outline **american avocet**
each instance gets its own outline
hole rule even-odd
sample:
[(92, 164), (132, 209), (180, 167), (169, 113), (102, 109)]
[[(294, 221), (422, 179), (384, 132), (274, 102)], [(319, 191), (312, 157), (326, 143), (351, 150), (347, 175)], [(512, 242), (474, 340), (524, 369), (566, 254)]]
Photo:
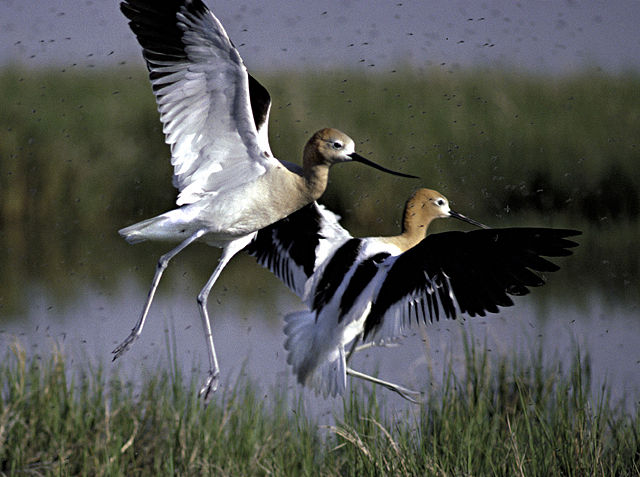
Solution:
[(208, 379), (200, 392), (206, 402), (217, 386), (219, 371), (207, 309), (207, 298), (219, 274), (231, 258), (251, 241), (256, 231), (284, 217), (318, 198), (325, 191), (330, 166), (340, 162), (357, 161), (396, 175), (414, 177), (388, 170), (356, 154), (353, 139), (336, 129), (322, 129), (314, 134), (304, 147), (302, 167), (274, 158), (269, 145), (267, 130), (271, 100), (268, 91), (248, 74), (241, 58), (219, 21), (200, 0), (128, 0), (120, 5), (142, 48), (167, 141), (171, 148), (171, 161), (174, 167), (173, 183), (179, 190), (177, 201), (178, 208), (120, 230), (120, 234), (132, 243), (148, 240), (176, 241), (179, 245), (160, 258), (144, 308), (130, 335), (113, 351), (115, 361), (140, 334), (160, 279), (170, 260), (191, 243), (198, 240), (223, 249), (218, 265), (198, 296), (199, 307), (206, 336), (210, 365)]
[[(310, 310), (288, 314), (285, 318), (287, 360), (300, 382), (327, 396), (344, 393), (347, 374), (380, 384), (413, 401), (410, 390), (348, 368), (349, 358), (360, 342), (364, 346), (384, 344), (400, 337), (410, 324), (438, 320), (441, 316), (453, 319), (460, 313), (473, 316), (499, 312), (499, 308), (514, 305), (509, 295), (523, 295), (529, 293), (528, 287), (541, 286), (545, 280), (531, 271), (554, 272), (560, 267), (541, 257), (567, 256), (577, 244), (565, 238), (581, 233), (575, 230), (544, 228), (490, 228), (451, 210), (445, 197), (433, 190), (419, 189), (405, 204), (401, 235), (387, 237), (353, 238), (338, 222), (338, 217), (315, 203), (260, 231), (246, 249), (263, 265), (269, 268), (306, 302)], [(435, 218), (453, 217), (483, 228), (467, 232), (455, 231), (426, 235), (428, 226)]]

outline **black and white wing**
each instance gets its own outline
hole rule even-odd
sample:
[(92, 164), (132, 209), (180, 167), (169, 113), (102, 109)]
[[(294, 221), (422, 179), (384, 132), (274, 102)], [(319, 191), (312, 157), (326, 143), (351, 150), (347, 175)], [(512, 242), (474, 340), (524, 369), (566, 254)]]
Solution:
[(270, 104), (269, 94), (259, 83), (249, 76), (240, 56), (228, 37), (222, 25), (201, 0), (127, 0), (121, 4), (122, 13), (130, 20), (129, 24), (142, 47), (167, 142), (170, 146), (174, 171), (173, 183), (179, 190), (177, 205), (195, 202), (204, 194), (210, 195), (251, 182), (279, 163), (272, 155), (267, 138), (267, 126)]
[(267, 89), (252, 76), (249, 73), (249, 92), (251, 108), (255, 125), (258, 132), (258, 145), (271, 156), (272, 154), (268, 140), (268, 124), (271, 105), (271, 97)]
[(500, 307), (512, 306), (513, 302), (509, 295), (524, 295), (530, 292), (528, 288), (544, 285), (544, 280), (534, 272), (551, 272), (559, 270), (558, 266), (542, 257), (557, 257), (568, 256), (577, 243), (566, 239), (581, 233), (574, 230), (543, 228), (506, 228), (477, 230), (465, 232), (455, 231), (429, 235), (417, 245), (397, 257), (390, 257), (385, 263), (387, 274), (373, 302), (365, 323), (364, 338), (379, 340), (400, 336), (405, 328), (413, 321), (426, 323), (439, 320), (440, 316), (454, 319), (458, 313), (485, 316), (486, 312), (497, 313)]
[(316, 202), (313, 202), (275, 223), (258, 231), (255, 238), (245, 249), (250, 255), (255, 257), (259, 264), (267, 268), (279, 278), (289, 288), (299, 296), (304, 298), (306, 283), (333, 252), (352, 236), (339, 224), (339, 217), (332, 212)]

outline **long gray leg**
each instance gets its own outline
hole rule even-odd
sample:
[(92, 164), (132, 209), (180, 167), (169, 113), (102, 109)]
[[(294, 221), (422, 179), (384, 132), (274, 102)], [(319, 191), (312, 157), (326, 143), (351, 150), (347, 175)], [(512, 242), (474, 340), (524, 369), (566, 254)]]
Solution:
[(360, 334), (353, 340), (346, 358), (346, 362), (349, 363), (352, 356), (356, 353), (373, 347), (386, 348), (390, 348), (397, 347), (399, 343), (393, 343), (393, 342), (381, 344), (377, 344), (372, 341), (367, 342), (358, 346), (358, 342), (359, 342), (363, 334)]
[[(385, 387), (397, 393), (404, 398), (414, 403), (420, 403), (411, 397), (412, 394), (418, 396), (422, 393), (411, 390), (402, 386), (394, 384), (354, 370), (348, 366), (345, 372), (349, 375), (375, 383)], [(382, 345), (377, 345), (373, 342), (365, 343), (359, 346), (356, 346), (360, 339), (360, 335), (353, 341), (346, 358), (346, 362), (349, 363), (354, 353), (360, 351), (367, 349), (374, 346), (389, 347), (394, 347), (398, 345), (395, 343), (389, 343)]]
[(246, 246), (253, 238), (256, 234), (251, 234), (230, 242), (225, 246), (216, 268), (197, 298), (207, 345), (210, 366), (207, 380), (198, 393), (203, 399), (205, 405), (207, 404), (218, 386), (219, 378), (219, 367), (214, 345), (211, 325), (207, 309), (208, 297), (213, 286), (223, 269), (232, 257)]
[(373, 342), (368, 342), (358, 346), (357, 345), (353, 351), (354, 352), (360, 352), (367, 349), (372, 348), (394, 348), (399, 347), (399, 343), (392, 342), (380, 344)]
[(114, 361), (130, 348), (131, 344), (140, 336), (158, 285), (163, 274), (168, 265), (169, 261), (189, 245), (204, 235), (207, 230), (200, 230), (185, 240), (172, 250), (160, 257), (148, 296), (145, 305), (138, 321), (128, 337), (117, 347), (112, 352), (114, 355), (113, 359)]
[(388, 389), (395, 392), (404, 398), (413, 403), (418, 404), (420, 401), (413, 398), (411, 395), (420, 396), (421, 394), (420, 392), (411, 390), (402, 386), (389, 382), (385, 381), (363, 373), (354, 370), (348, 367), (346, 371), (348, 375), (369, 381), (387, 388)]

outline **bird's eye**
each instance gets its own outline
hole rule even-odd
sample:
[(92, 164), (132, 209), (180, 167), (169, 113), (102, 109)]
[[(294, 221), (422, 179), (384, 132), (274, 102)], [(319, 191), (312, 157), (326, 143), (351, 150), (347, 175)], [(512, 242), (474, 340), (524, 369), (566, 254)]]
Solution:
[(436, 205), (439, 206), (443, 206), (445, 203), (444, 199), (441, 198), (436, 200)]
[(332, 147), (335, 149), (339, 149), (343, 148), (343, 143), (340, 141), (335, 141), (332, 143)]

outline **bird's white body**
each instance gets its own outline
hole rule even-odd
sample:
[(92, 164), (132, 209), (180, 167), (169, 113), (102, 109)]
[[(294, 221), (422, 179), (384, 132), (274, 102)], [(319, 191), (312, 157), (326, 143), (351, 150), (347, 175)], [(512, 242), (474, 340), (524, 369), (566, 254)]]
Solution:
[(282, 165), (272, 169), (252, 182), (216, 193), (201, 196), (198, 200), (157, 216), (140, 222), (119, 231), (131, 244), (145, 240), (181, 242), (200, 230), (207, 230), (200, 240), (212, 246), (222, 247), (228, 242), (250, 234), (273, 223), (296, 210), (307, 201), (303, 195), (301, 201), (288, 200), (278, 191), (296, 190), (295, 182), (286, 176), (291, 173)]
[(301, 383), (315, 389), (319, 394), (335, 396), (343, 394), (346, 387), (346, 372), (347, 368), (345, 347), (361, 336), (367, 316), (377, 292), (385, 277), (385, 269), (380, 267), (372, 278), (349, 305), (349, 309), (342, 309), (342, 299), (359, 265), (368, 259), (379, 254), (398, 255), (403, 252), (400, 248), (379, 238), (373, 237), (360, 240), (360, 249), (354, 263), (343, 277), (338, 288), (326, 304), (318, 309), (314, 307), (314, 298), (330, 257), (323, 264), (309, 280), (305, 302), (310, 310), (288, 314), (285, 318), (286, 348), (289, 352), (287, 359)]
[[(508, 295), (528, 294), (527, 288), (545, 283), (532, 270), (550, 272), (559, 268), (540, 256), (563, 256), (571, 253), (567, 249), (577, 245), (564, 238), (580, 232), (570, 230), (537, 228), (491, 229), (451, 210), (446, 199), (435, 191), (420, 188), (406, 203), (402, 234), (390, 237), (354, 238), (338, 224), (338, 217), (312, 204), (259, 232), (248, 248), (249, 252), (281, 278), (293, 276), (284, 282), (300, 295), (309, 309), (288, 314), (285, 318), (287, 360), (300, 382), (325, 395), (340, 395), (345, 391), (347, 374), (381, 384), (408, 398), (412, 392), (405, 388), (355, 371), (348, 367), (348, 359), (359, 341), (369, 345), (381, 345), (402, 337), (411, 324), (439, 320), (440, 316), (455, 318), (457, 314), (483, 315), (487, 312), (498, 313), (498, 306), (514, 305)], [(440, 217), (455, 217), (484, 229), (468, 232), (447, 232), (426, 236), (430, 221)], [(296, 235), (296, 230), (305, 228), (307, 232)], [(283, 271), (283, 265), (296, 272)]]

